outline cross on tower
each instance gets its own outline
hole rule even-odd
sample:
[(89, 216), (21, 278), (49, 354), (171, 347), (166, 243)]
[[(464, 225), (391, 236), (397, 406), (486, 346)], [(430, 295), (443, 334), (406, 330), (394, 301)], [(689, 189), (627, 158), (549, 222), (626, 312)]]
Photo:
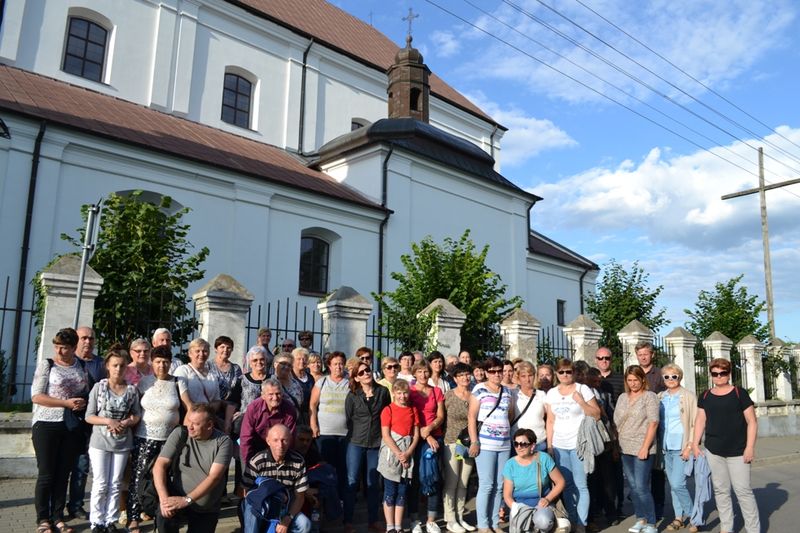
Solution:
[(408, 15), (401, 19), (408, 22), (407, 44), (409, 47), (412, 40), (412, 23), (414, 18), (419, 18), (419, 14), (414, 14), (412, 8), (409, 8)]

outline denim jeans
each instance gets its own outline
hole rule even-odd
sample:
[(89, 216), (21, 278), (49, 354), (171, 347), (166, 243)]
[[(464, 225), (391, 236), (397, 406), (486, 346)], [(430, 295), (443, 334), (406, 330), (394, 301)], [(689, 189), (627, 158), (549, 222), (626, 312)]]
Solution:
[(183, 523), (187, 525), (186, 533), (214, 533), (219, 519), (219, 511), (215, 512), (198, 512), (189, 507), (179, 510), (173, 517), (169, 518), (164, 517), (161, 513), (160, 505), (158, 506), (155, 519), (156, 531), (159, 533), (179, 533)]
[(475, 461), (479, 482), (476, 503), (477, 527), (483, 529), (494, 527), (499, 527), (499, 511), (502, 500), (503, 478), (502, 472), (505, 464), (509, 459), (511, 450), (499, 451), (493, 451), (481, 450)]
[(647, 460), (641, 460), (637, 456), (623, 453), (622, 457), (623, 469), (631, 490), (631, 497), (633, 501), (636, 518), (645, 520), (647, 524), (655, 524), (656, 518), (655, 513), (654, 500), (651, 491), (651, 483), (650, 478), (654, 460), (654, 455), (649, 455)]
[(573, 524), (586, 526), (587, 522), (590, 503), (590, 496), (588, 488), (587, 477), (583, 463), (579, 458), (575, 449), (570, 450), (558, 448), (554, 448), (555, 460), (566, 481), (564, 493), (564, 503), (570, 520)]
[(689, 517), (692, 513), (693, 507), (693, 502), (686, 484), (686, 477), (684, 473), (684, 469), (686, 462), (680, 456), (680, 450), (666, 450), (664, 453), (665, 470), (670, 486), (673, 507), (675, 518)]
[(69, 497), (67, 505), (67, 510), (72, 514), (79, 510), (84, 508), (86, 482), (90, 471), (90, 461), (88, 452), (84, 452), (79, 455), (75, 466), (70, 474), (69, 489)]
[(410, 484), (409, 480), (403, 479), (398, 482), (393, 481), (388, 479), (384, 479), (384, 502), (387, 506), (394, 507), (405, 507), (406, 503), (406, 496), (408, 488)]
[(346, 454), (348, 442), (346, 436), (330, 435), (321, 435), (315, 440), (322, 459), (336, 469), (337, 477), (337, 489), (340, 496), (345, 495), (347, 484)]
[(378, 521), (380, 501), (380, 475), (377, 470), (379, 455), (379, 448), (367, 448), (350, 443), (347, 447), (346, 457), (347, 477), (348, 487), (344, 494), (344, 524), (352, 524), (356, 497), (359, 486), (362, 462), (366, 456), (366, 470), (368, 502), (367, 506), (368, 514), (368, 522), (372, 524)]
[[(245, 497), (242, 501), (242, 533), (261, 533), (267, 530), (268, 522), (254, 512)], [(312, 525), (311, 520), (301, 512), (296, 515), (293, 521), (289, 524), (288, 531), (291, 533), (310, 533)]]

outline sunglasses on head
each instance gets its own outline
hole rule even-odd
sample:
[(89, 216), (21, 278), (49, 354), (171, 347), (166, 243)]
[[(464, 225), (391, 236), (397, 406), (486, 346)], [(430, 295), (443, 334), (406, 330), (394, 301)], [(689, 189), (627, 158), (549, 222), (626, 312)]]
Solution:
[(561, 375), (569, 375), (573, 374), (573, 371), (571, 370), (558, 370), (558, 372), (557, 373)]
[(514, 441), (512, 445), (516, 448), (522, 448), (531, 446), (532, 444), (531, 442), (523, 441)]
[(385, 366), (386, 371), (387, 370), (398, 370), (399, 368), (399, 364), (389, 364)]
[(679, 380), (680, 378), (680, 376), (676, 375), (664, 375), (663, 378), (665, 380)]
[(504, 371), (501, 369), (489, 369), (485, 371), (487, 374), (491, 374), (493, 375), (502, 373)]
[(711, 371), (710, 373), (712, 377), (725, 377), (729, 375), (729, 371), (718, 371), (720, 372)]
[(369, 368), (365, 368), (358, 371), (357, 374), (358, 377), (361, 377), (366, 374), (368, 375), (371, 373), (371, 369)]
[(598, 356), (597, 355), (596, 360), (601, 361), (609, 361), (612, 359), (611, 356)]

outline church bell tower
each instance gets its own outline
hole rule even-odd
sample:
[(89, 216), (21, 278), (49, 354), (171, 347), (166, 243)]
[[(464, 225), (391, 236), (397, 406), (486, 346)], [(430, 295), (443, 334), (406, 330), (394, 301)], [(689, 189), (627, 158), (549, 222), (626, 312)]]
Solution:
[(429, 79), (430, 71), (423, 61), (423, 57), (419, 51), (411, 46), (412, 38), (410, 34), (406, 37), (406, 47), (399, 50), (395, 56), (394, 62), (387, 72), (388, 78), (388, 118), (412, 118), (427, 123), (429, 122), (429, 100), (430, 92)]

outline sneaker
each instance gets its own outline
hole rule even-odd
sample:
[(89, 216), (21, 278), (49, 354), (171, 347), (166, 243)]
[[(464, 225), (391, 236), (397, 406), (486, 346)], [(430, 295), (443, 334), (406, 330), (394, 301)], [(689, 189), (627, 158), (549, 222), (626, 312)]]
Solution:
[(653, 524), (646, 524), (642, 530), (641, 529), (641, 533), (658, 533), (658, 531), (657, 527)]
[(447, 530), (453, 533), (466, 533), (467, 531), (462, 525), (457, 522), (449, 522), (446, 526)]
[(640, 533), (646, 526), (647, 525), (645, 520), (639, 520), (632, 526), (627, 530), (631, 533)]
[(72, 511), (69, 511), (68, 515), (68, 519), (71, 520), (77, 519), (84, 520), (89, 520), (89, 515), (82, 506)]
[(92, 524), (90, 529), (90, 533), (106, 533), (107, 530), (106, 530), (105, 526), (97, 524)]
[(416, 522), (412, 529), (412, 533), (423, 533), (422, 526), (420, 522)]
[(477, 528), (468, 523), (462, 516), (458, 520), (459, 525), (467, 532), (473, 532), (477, 530)]
[(441, 529), (440, 528), (436, 522), (427, 522), (425, 526), (426, 532), (429, 533), (441, 533)]

